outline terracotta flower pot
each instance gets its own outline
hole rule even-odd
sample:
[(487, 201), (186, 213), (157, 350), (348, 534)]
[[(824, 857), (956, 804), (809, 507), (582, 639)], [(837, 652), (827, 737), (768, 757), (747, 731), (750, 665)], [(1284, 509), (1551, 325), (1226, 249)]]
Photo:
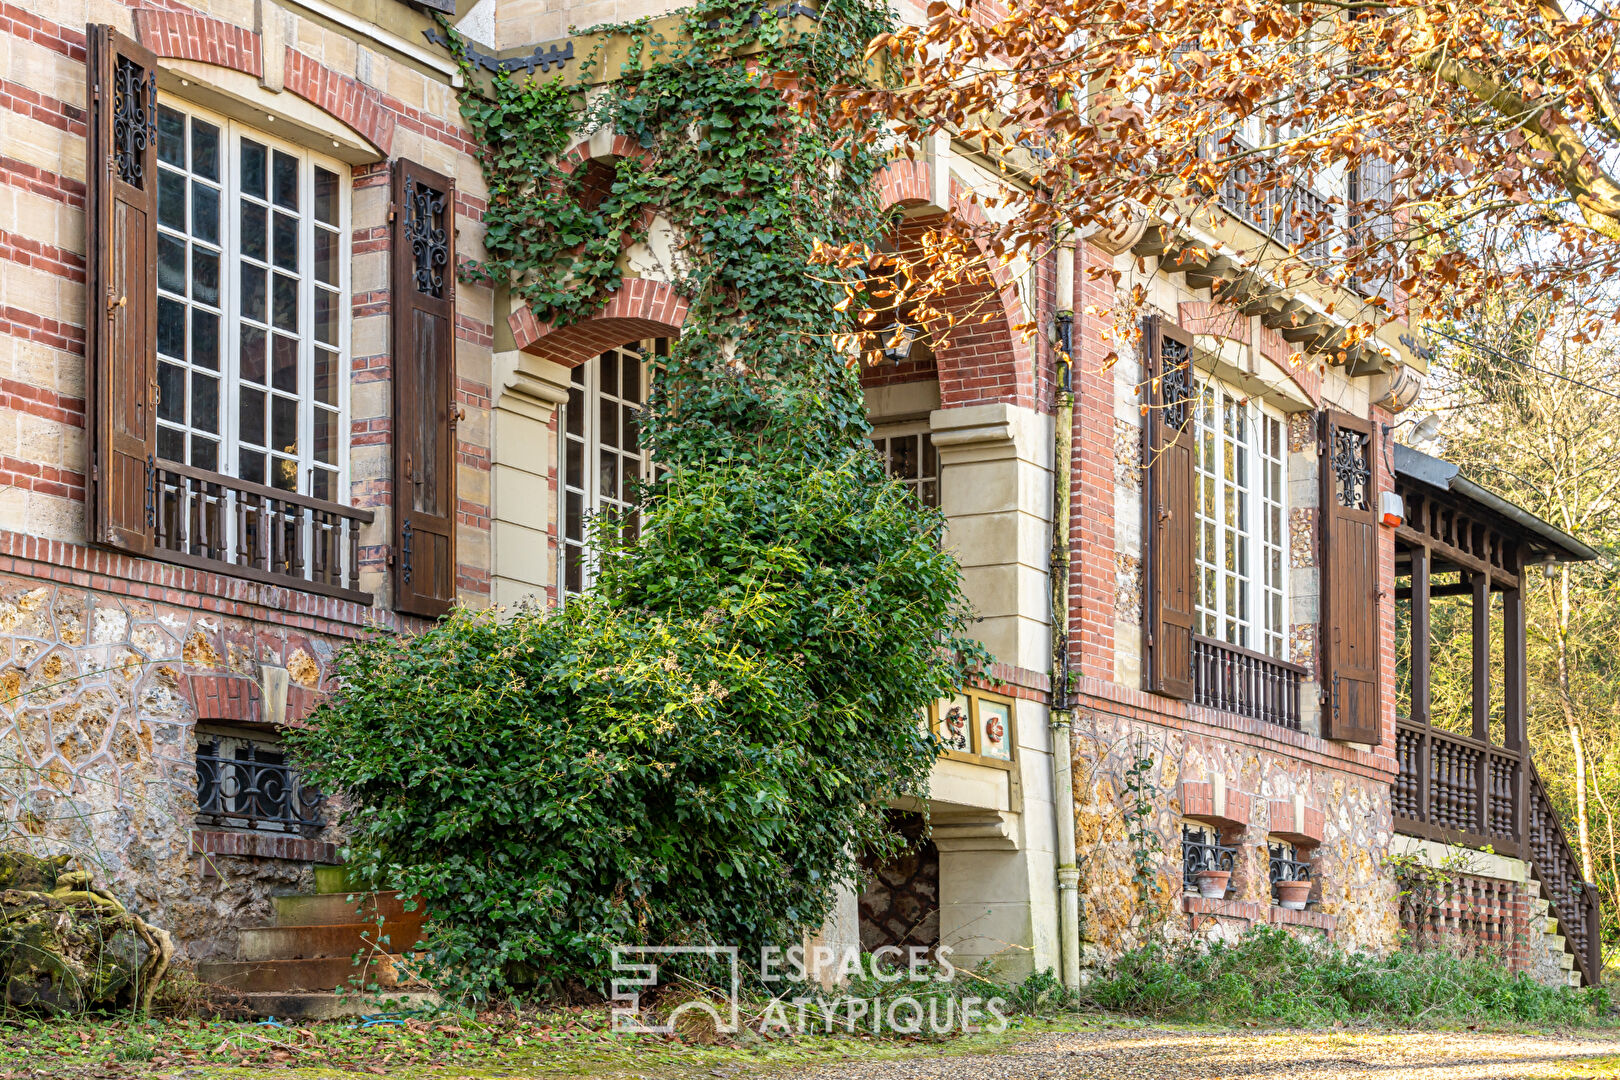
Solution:
[(1305, 910), (1312, 887), (1312, 882), (1308, 880), (1279, 881), (1277, 885), (1280, 907), (1292, 910)]
[(1232, 871), (1206, 870), (1198, 873), (1196, 878), (1200, 893), (1203, 898), (1218, 899), (1224, 898), (1228, 889)]

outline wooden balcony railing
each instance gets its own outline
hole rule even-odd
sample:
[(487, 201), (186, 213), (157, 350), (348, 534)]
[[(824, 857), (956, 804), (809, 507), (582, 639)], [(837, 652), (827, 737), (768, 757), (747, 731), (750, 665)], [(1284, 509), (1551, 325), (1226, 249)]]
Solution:
[(155, 557), (182, 565), (370, 604), (371, 594), (359, 590), (359, 531), (374, 520), (373, 512), (337, 504), (160, 459), (148, 465), (147, 504)]
[[(1335, 230), (1337, 218), (1328, 198), (1302, 183), (1285, 184), (1257, 192), (1251, 187), (1262, 179), (1262, 171), (1247, 169), (1240, 165), (1231, 169), (1224, 178), (1218, 200), (1223, 210), (1276, 241), (1293, 249), (1307, 262), (1326, 262), (1330, 253), (1329, 239)], [(1246, 152), (1252, 149), (1242, 141), (1234, 139), (1230, 148), (1212, 145), (1206, 152), (1215, 155)], [(1309, 241), (1306, 235), (1317, 234)]]
[(1596, 888), (1581, 879), (1580, 867), (1532, 763), (1523, 753), (1400, 718), (1397, 727), (1396, 748), (1399, 771), (1391, 793), (1396, 831), (1461, 847), (1488, 848), (1503, 855), (1525, 859), (1541, 884), (1588, 985), (1597, 985), (1601, 969)]
[(1517, 752), (1403, 720), (1398, 723), (1396, 745), (1400, 771), (1392, 792), (1394, 812), (1403, 832), (1439, 841), (1491, 848), (1516, 857), (1519, 853), (1520, 756)]
[(1301, 679), (1310, 677), (1307, 669), (1258, 652), (1195, 634), (1192, 640), (1192, 660), (1195, 704), (1230, 712), (1297, 730), (1301, 727)]

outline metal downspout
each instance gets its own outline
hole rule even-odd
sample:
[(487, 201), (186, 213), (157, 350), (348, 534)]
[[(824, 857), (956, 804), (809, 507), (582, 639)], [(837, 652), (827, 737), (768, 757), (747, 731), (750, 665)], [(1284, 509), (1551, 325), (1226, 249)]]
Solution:
[(1079, 989), (1081, 958), (1079, 872), (1076, 861), (1074, 798), (1071, 758), (1072, 709), (1069, 682), (1069, 604), (1074, 396), (1072, 382), (1073, 311), (1075, 250), (1072, 239), (1064, 239), (1056, 248), (1056, 287), (1059, 309), (1055, 314), (1056, 357), (1053, 532), (1050, 566), (1052, 646), (1050, 718), (1059, 910), (1059, 936), (1063, 985), (1071, 989)]

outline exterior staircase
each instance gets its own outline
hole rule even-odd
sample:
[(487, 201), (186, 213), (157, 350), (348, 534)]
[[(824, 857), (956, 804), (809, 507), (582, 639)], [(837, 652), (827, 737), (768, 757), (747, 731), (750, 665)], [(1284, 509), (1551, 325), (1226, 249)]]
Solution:
[(415, 1008), (438, 1003), (436, 996), (420, 988), (411, 988), (400, 956), (421, 937), (423, 911), (405, 911), (402, 899), (393, 892), (352, 892), (340, 866), (316, 868), (317, 893), (275, 897), (275, 923), (241, 931), (236, 960), (200, 962), (196, 973), (201, 982), (233, 992), (252, 1014), (282, 1018), (315, 1019), (376, 1013), (392, 1007)]
[(1560, 930), (1556, 913), (1553, 909), (1551, 900), (1545, 896), (1541, 883), (1532, 877), (1527, 884), (1531, 891), (1530, 902), (1530, 928), (1533, 936), (1538, 930), (1544, 935), (1544, 946), (1549, 954), (1558, 958), (1566, 984), (1579, 989), (1583, 984), (1582, 974), (1577, 965), (1577, 957), (1570, 942)]

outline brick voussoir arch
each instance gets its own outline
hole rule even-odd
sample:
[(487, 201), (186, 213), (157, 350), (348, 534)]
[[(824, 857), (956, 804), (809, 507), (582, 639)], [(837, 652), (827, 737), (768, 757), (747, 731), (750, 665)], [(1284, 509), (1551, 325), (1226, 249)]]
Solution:
[(527, 305), (511, 314), (507, 320), (520, 350), (571, 368), (611, 348), (646, 338), (678, 336), (687, 314), (688, 304), (668, 283), (642, 278), (634, 278), (625, 281), (598, 312), (578, 322), (559, 327), (551, 323), (540, 323)]
[[(1177, 319), (1180, 326), (1191, 333), (1230, 340), (1245, 346), (1254, 345), (1251, 330), (1251, 318), (1226, 305), (1211, 301), (1187, 301), (1177, 304)], [(1321, 377), (1318, 371), (1301, 356), (1290, 353), (1287, 342), (1275, 331), (1261, 326), (1259, 345), (1262, 355), (1275, 364), (1314, 406), (1321, 406)]]
[[(1014, 329), (1027, 321), (1022, 299), (1007, 267), (997, 264), (990, 267), (994, 289), (988, 285), (954, 288), (943, 298), (946, 306), (966, 316), (949, 334), (950, 346), (936, 351), (942, 408), (1002, 402), (1031, 407), (1036, 405), (1035, 353), (1028, 340)], [(905, 206), (930, 210), (942, 217), (946, 212), (933, 201), (934, 179), (929, 161), (894, 159), (873, 178), (883, 207)], [(951, 211), (970, 227), (990, 224), (980, 208), (965, 196), (953, 177), (951, 184)], [(932, 215), (914, 215), (900, 222), (900, 233), (930, 225)], [(994, 311), (982, 310), (979, 302), (995, 297)]]
[[(205, 15), (168, 9), (142, 8), (134, 12), (135, 38), (161, 58), (185, 60), (220, 66), (259, 78), (265, 74), (262, 36), (244, 28)], [(329, 113), (355, 131), (385, 155), (390, 154), (398, 112), (380, 92), (287, 46), (285, 52), (284, 86), (287, 91)]]

